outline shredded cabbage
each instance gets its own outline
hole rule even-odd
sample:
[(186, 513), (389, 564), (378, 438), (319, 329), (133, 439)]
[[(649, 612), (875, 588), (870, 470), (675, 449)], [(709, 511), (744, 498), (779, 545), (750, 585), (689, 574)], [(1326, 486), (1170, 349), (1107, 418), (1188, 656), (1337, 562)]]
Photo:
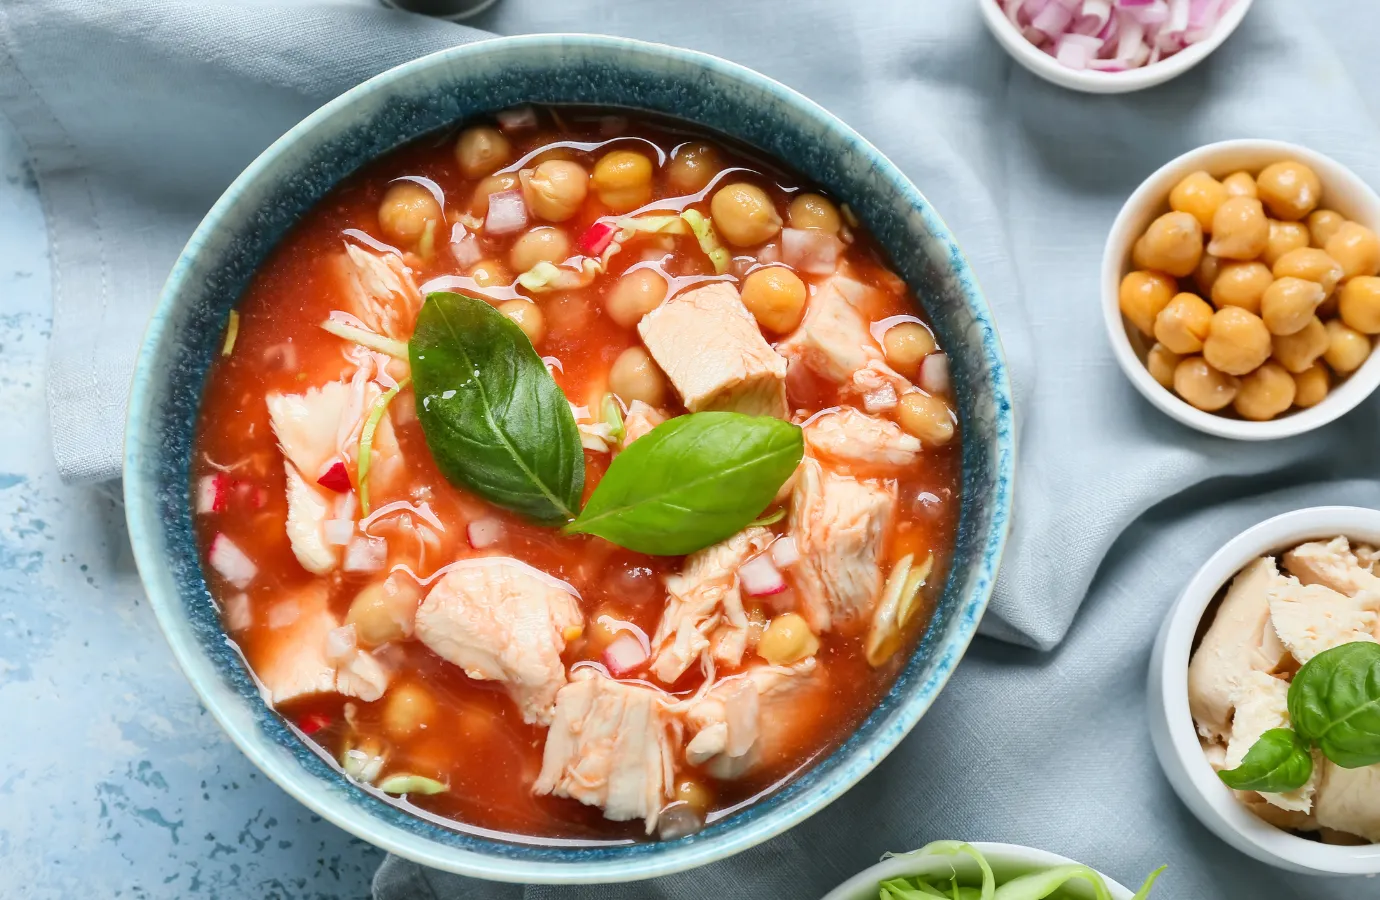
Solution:
[(418, 253), (423, 259), (428, 260), (433, 256), (435, 247), (435, 241), (436, 221), (430, 219), (426, 222), (423, 234), (419, 241), (418, 248)]
[(603, 422), (609, 426), (611, 440), (616, 443), (621, 443), (625, 433), (622, 412), (617, 399), (612, 393), (606, 393), (603, 397), (601, 405), (601, 414)]
[(603, 271), (603, 264), (599, 260), (584, 258), (580, 270), (562, 268), (546, 261), (539, 262), (530, 269), (517, 277), (517, 283), (532, 293), (543, 293), (552, 291), (577, 289), (588, 286), (593, 281), (594, 277)]
[(235, 310), (231, 310), (229, 314), (221, 355), (227, 357), (232, 354), (236, 341), (238, 333), (240, 320), (239, 313)]
[(683, 234), (687, 233), (686, 223), (678, 215), (661, 215), (618, 219), (615, 224), (621, 229), (616, 239), (621, 242), (629, 240), (638, 232), (655, 233)]
[(694, 209), (683, 211), (681, 217), (690, 227), (703, 251), (709, 258), (714, 266), (716, 274), (725, 274), (731, 261), (731, 256), (727, 250), (721, 246), (712, 225), (713, 221)]
[(349, 341), (398, 359), (408, 360), (408, 348), (405, 342), (391, 338), (332, 319), (328, 319), (319, 326), (330, 333)]
[[(1017, 876), (999, 885), (991, 867), (978, 849), (970, 844), (954, 841), (937, 841), (902, 857), (916, 859), (964, 854), (975, 860), (981, 875), (981, 887), (971, 884), (974, 879), (951, 870), (947, 877), (930, 875), (893, 878), (878, 884), (879, 900), (926, 900), (930, 898), (946, 898), (950, 900), (1068, 900), (1071, 896), (1063, 887), (1073, 880), (1085, 880), (1093, 889), (1095, 900), (1113, 900), (1103, 877), (1084, 865), (1068, 864)], [(1146, 900), (1155, 881), (1164, 870), (1163, 866), (1149, 875), (1132, 900)]]
[(370, 507), (368, 485), (368, 476), (371, 465), (372, 442), (378, 425), (392, 400), (405, 388), (410, 384), (410, 376), (406, 376), (394, 387), (377, 398), (362, 429), (359, 443), (358, 470), (358, 488), (362, 516), (366, 518), (370, 515)]
[(442, 793), (449, 790), (449, 786), (434, 779), (412, 774), (394, 774), (384, 779), (376, 786), (383, 792), (396, 795), (405, 794), (421, 794), (428, 795)]

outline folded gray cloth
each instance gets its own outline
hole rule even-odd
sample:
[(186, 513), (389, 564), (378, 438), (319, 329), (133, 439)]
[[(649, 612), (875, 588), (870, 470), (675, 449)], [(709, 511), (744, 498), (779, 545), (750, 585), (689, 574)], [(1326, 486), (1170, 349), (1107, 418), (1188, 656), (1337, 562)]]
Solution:
[[(1171, 796), (1149, 749), (1142, 694), (1150, 642), (1166, 608), (1194, 568), (1225, 539), (1268, 513), (1320, 502), (1380, 502), (1375, 483), (1358, 481), (1263, 495), (1282, 485), (1372, 476), (1378, 432), (1374, 402), (1315, 435), (1262, 445), (1230, 443), (1189, 432), (1145, 404), (1116, 369), (1103, 333), (1097, 282), (1103, 239), (1121, 202), (1156, 166), (1195, 145), (1229, 137), (1262, 136), (1308, 143), (1380, 183), (1375, 85), (1380, 81), (1380, 6), (1335, 0), (1258, 0), (1239, 33), (1200, 69), (1160, 89), (1115, 98), (1060, 91), (1018, 69), (983, 31), (973, 3), (735, 0), (611, 4), (588, 0), (505, 0), (477, 23), (501, 33), (598, 30), (695, 47), (756, 67), (815, 98), (871, 139), (922, 188), (954, 230), (992, 302), (1016, 380), (1021, 436), (1016, 522), (984, 634), (1051, 653), (980, 641), (915, 735), (855, 791), (785, 837), (696, 874), (624, 888), (527, 890), (529, 897), (814, 897), (881, 854), (943, 837), (1015, 841), (1063, 852), (1131, 882), (1162, 861), (1174, 867), (1156, 897), (1380, 898), (1380, 887), (1360, 880), (1306, 882), (1250, 862), (1209, 836)], [(320, 102), (379, 70), (476, 34), (458, 26), (362, 7), (260, 2), (233, 6), (160, 0), (10, 0), (0, 8), (0, 107), (27, 139), (47, 206), (55, 297), (50, 387), (55, 454), (67, 479), (93, 480), (117, 476), (125, 386), (144, 318), (182, 241), (217, 194), (255, 153)], [(392, 860), (379, 872), (378, 898), (521, 896), (521, 889), (455, 879)], [(1085, 594), (1089, 607), (1065, 641)]]

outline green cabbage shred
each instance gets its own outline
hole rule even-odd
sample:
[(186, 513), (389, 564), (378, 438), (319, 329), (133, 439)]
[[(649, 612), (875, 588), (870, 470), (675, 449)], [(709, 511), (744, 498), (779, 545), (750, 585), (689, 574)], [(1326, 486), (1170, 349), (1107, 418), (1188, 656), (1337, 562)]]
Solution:
[(362, 429), (359, 442), (358, 468), (358, 490), (362, 514), (366, 518), (370, 513), (370, 506), (368, 484), (368, 477), (371, 465), (371, 456), (373, 439), (378, 425), (392, 400), (410, 384), (410, 376), (404, 378), (394, 387), (377, 398)]
[[(932, 897), (950, 900), (1072, 900), (1073, 896), (1064, 886), (1080, 879), (1091, 886), (1095, 900), (1112, 900), (1112, 896), (1104, 880), (1097, 872), (1083, 865), (1066, 864), (1023, 874), (998, 884), (992, 868), (978, 849), (970, 844), (954, 841), (938, 841), (901, 857), (918, 861), (961, 854), (969, 856), (977, 863), (980, 879), (970, 874), (960, 874), (951, 868), (947, 875), (921, 875), (888, 879), (878, 884), (879, 900), (927, 900)], [(1165, 868), (1161, 866), (1149, 875), (1132, 900), (1147, 900), (1153, 885)]]

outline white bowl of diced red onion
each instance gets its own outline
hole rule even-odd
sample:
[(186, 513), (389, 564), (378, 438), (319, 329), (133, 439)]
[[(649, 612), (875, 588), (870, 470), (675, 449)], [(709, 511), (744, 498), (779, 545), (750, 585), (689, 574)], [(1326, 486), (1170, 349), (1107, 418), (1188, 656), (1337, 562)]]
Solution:
[(1062, 87), (1092, 93), (1118, 93), (1134, 91), (1161, 84), (1189, 70), (1219, 47), (1241, 23), (1253, 0), (978, 0), (986, 23), (1000, 44), (1027, 70)]

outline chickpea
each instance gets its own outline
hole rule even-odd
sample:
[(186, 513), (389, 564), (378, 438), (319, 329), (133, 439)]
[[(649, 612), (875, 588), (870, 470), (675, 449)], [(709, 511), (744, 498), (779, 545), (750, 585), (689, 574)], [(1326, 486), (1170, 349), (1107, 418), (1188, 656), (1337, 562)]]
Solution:
[(901, 396), (897, 409), (897, 420), (902, 429), (921, 440), (925, 445), (940, 446), (952, 440), (955, 428), (953, 415), (947, 404), (941, 399), (916, 389)]
[(546, 330), (543, 313), (535, 303), (527, 299), (514, 299), (503, 302), (498, 306), (498, 310), (516, 324), (528, 338), (534, 347), (541, 342)]
[(1143, 236), (1142, 253), (1146, 267), (1164, 272), (1177, 277), (1186, 277), (1196, 269), (1203, 251), (1203, 231), (1196, 218), (1186, 212), (1169, 212), (1156, 219), (1149, 227)]
[(1211, 298), (1216, 307), (1236, 306), (1257, 314), (1260, 310), (1261, 298), (1274, 280), (1269, 268), (1257, 261), (1244, 262), (1227, 262), (1222, 264), (1218, 275), (1212, 287)]
[(819, 649), (819, 639), (813, 634), (802, 616), (794, 612), (780, 615), (772, 619), (763, 634), (757, 648), (758, 654), (773, 665), (790, 665), (814, 655)]
[(1221, 205), (1214, 216), (1212, 239), (1206, 250), (1216, 256), (1242, 260), (1251, 260), (1261, 255), (1268, 245), (1269, 225), (1260, 200), (1249, 197), (1238, 196), (1230, 198)]
[(1318, 248), (1323, 248), (1329, 240), (1346, 220), (1340, 213), (1332, 210), (1317, 209), (1308, 216), (1307, 222), (1310, 233), (1311, 246)]
[(615, 361), (609, 372), (609, 389), (628, 405), (638, 399), (654, 407), (662, 407), (665, 403), (667, 388), (665, 377), (647, 352), (640, 347), (629, 347)]
[(788, 268), (775, 265), (757, 269), (748, 275), (743, 284), (741, 298), (744, 305), (753, 315), (761, 326), (780, 335), (793, 330), (801, 323), (808, 294), (801, 278)]
[(388, 692), (383, 711), (382, 722), (385, 732), (394, 739), (404, 739), (429, 726), (435, 719), (437, 709), (436, 704), (429, 692), (419, 686), (408, 683), (394, 688)]
[(632, 328), (648, 313), (659, 306), (665, 299), (668, 289), (668, 282), (653, 269), (645, 268), (625, 273), (610, 290), (605, 299), (605, 309), (615, 323), (625, 328)]
[(704, 143), (696, 143), (682, 146), (676, 149), (666, 168), (666, 176), (669, 187), (681, 194), (694, 194), (704, 189), (722, 168), (722, 164), (718, 151), (711, 145)]
[(912, 380), (916, 378), (923, 359), (938, 348), (931, 332), (924, 325), (914, 322), (902, 322), (892, 327), (885, 332), (883, 339), (883, 347), (887, 362), (893, 369)]
[(470, 206), (470, 213), (474, 216), (482, 218), (488, 215), (489, 199), (491, 194), (517, 189), (520, 187), (520, 179), (516, 173), (501, 173), (487, 176), (478, 183), (472, 196)]
[(1146, 249), (1148, 245), (1145, 236), (1143, 235), (1133, 243), (1132, 254), (1132, 264), (1136, 269), (1143, 270), (1148, 270), (1151, 268), (1148, 255)]
[(1331, 369), (1339, 375), (1349, 374), (1361, 366), (1369, 356), (1372, 344), (1367, 336), (1335, 319), (1324, 323), (1330, 344), (1322, 356)]
[(1204, 232), (1211, 233), (1213, 217), (1217, 209), (1230, 196), (1224, 185), (1205, 171), (1198, 171), (1185, 176), (1171, 191), (1169, 197), (1170, 207), (1176, 211), (1189, 213), (1197, 219)]
[(1189, 293), (1180, 293), (1175, 296), (1159, 315), (1156, 320), (1154, 335), (1158, 342), (1173, 352), (1183, 355), (1199, 352), (1209, 331), (1214, 313), (1211, 305), (1196, 295)]
[(592, 178), (595, 190), (600, 200), (615, 213), (624, 213), (644, 205), (651, 200), (653, 168), (651, 161), (643, 154), (625, 150), (614, 150), (602, 157), (595, 165)]
[(469, 272), (469, 277), (480, 287), (489, 287), (512, 284), (512, 275), (498, 262), (491, 260), (483, 260), (473, 266)]
[(1288, 410), (1293, 404), (1296, 392), (1296, 386), (1293, 376), (1278, 364), (1267, 362), (1241, 379), (1240, 387), (1233, 402), (1234, 410), (1244, 418), (1253, 421), (1266, 421)]
[(1258, 196), (1269, 210), (1274, 218), (1287, 221), (1297, 221), (1304, 218), (1317, 207), (1321, 194), (1321, 182), (1311, 168), (1297, 161), (1287, 160), (1268, 165), (1256, 178)]
[(1148, 370), (1154, 379), (1163, 386), (1172, 390), (1175, 370), (1184, 357), (1171, 351), (1162, 344), (1157, 343), (1151, 347), (1147, 355), (1146, 364)]
[(379, 207), (378, 216), (379, 225), (386, 238), (400, 244), (414, 244), (422, 237), (429, 222), (439, 222), (442, 218), (442, 209), (434, 196), (424, 186), (408, 181), (399, 181), (391, 185), (385, 193)]
[(1347, 326), (1368, 335), (1380, 334), (1380, 278), (1365, 275), (1355, 277), (1344, 284), (1340, 293), (1339, 306), (1339, 313), (1342, 320)]
[(1344, 279), (1360, 276), (1372, 276), (1380, 274), (1380, 239), (1373, 230), (1354, 222), (1344, 222), (1330, 238), (1325, 246), (1326, 252), (1341, 265)]
[(1142, 270), (1128, 273), (1122, 280), (1119, 290), (1119, 304), (1122, 314), (1139, 330), (1146, 336), (1153, 335), (1155, 319), (1178, 291), (1174, 279), (1159, 272)]
[(1193, 280), (1201, 295), (1206, 297), (1211, 295), (1213, 288), (1222, 268), (1222, 263), (1218, 258), (1205, 252), (1202, 256), (1198, 266), (1193, 275)]
[(841, 228), (841, 220), (838, 208), (828, 199), (816, 193), (805, 193), (794, 198), (788, 206), (788, 220), (792, 228), (818, 230), (837, 235)]
[(1200, 356), (1193, 356), (1184, 359), (1174, 371), (1174, 390), (1188, 403), (1198, 409), (1211, 412), (1221, 409), (1233, 401), (1239, 389), (1239, 379), (1216, 370)]
[(550, 222), (563, 222), (574, 216), (583, 204), (588, 192), (589, 177), (583, 166), (576, 162), (564, 160), (549, 160), (539, 164), (528, 179), (525, 194), (529, 206), (537, 217)]
[(711, 212), (714, 224), (725, 239), (731, 244), (741, 247), (755, 246), (769, 240), (779, 232), (782, 221), (771, 200), (762, 189), (750, 184), (739, 182), (718, 189), (711, 201)]
[(1307, 408), (1317, 405), (1325, 398), (1330, 389), (1330, 380), (1327, 368), (1320, 364), (1315, 364), (1302, 372), (1294, 375), (1296, 389), (1294, 401), (1295, 405), (1301, 408)]
[(1237, 307), (1227, 307), (1214, 313), (1208, 335), (1204, 342), (1203, 358), (1211, 367), (1230, 375), (1243, 375), (1255, 369), (1269, 357), (1272, 349), (1270, 333), (1260, 317)]
[(409, 578), (398, 576), (368, 585), (357, 594), (351, 604), (345, 622), (355, 626), (357, 641), (362, 647), (371, 648), (409, 636), (412, 632), (416, 610), (422, 599), (420, 588)]
[(489, 175), (507, 163), (512, 157), (512, 148), (506, 137), (497, 129), (485, 126), (467, 129), (461, 134), (457, 142), (455, 152), (457, 161), (464, 176), (471, 179)]
[(1315, 248), (1299, 248), (1285, 254), (1274, 263), (1272, 270), (1275, 278), (1291, 277), (1300, 278), (1320, 284), (1323, 288), (1325, 297), (1330, 296), (1343, 275), (1342, 268), (1339, 263), (1323, 251)]
[(706, 814), (713, 804), (713, 794), (703, 783), (692, 778), (682, 777), (677, 781), (674, 800), (686, 803), (702, 817)]
[(1276, 335), (1272, 342), (1273, 346), (1272, 357), (1285, 368), (1295, 374), (1303, 372), (1312, 366), (1329, 346), (1328, 332), (1321, 321), (1314, 315), (1302, 329), (1292, 335)]
[(509, 263), (515, 271), (526, 272), (540, 262), (560, 263), (569, 257), (571, 252), (570, 241), (564, 230), (551, 226), (537, 226), (520, 235), (513, 243), (509, 253)]
[(1325, 298), (1322, 286), (1314, 282), (1290, 276), (1275, 281), (1265, 293), (1261, 302), (1261, 317), (1272, 334), (1279, 335), (1292, 335), (1304, 328), (1314, 317), (1315, 311)]
[(1248, 172), (1240, 171), (1227, 176), (1222, 182), (1227, 191), (1229, 197), (1241, 197), (1258, 198), (1258, 192), (1255, 180)]
[(1292, 250), (1310, 246), (1310, 232), (1304, 224), (1297, 222), (1278, 221), (1271, 219), (1269, 223), (1269, 236), (1266, 248), (1261, 257), (1262, 263), (1271, 267), (1277, 259)]

